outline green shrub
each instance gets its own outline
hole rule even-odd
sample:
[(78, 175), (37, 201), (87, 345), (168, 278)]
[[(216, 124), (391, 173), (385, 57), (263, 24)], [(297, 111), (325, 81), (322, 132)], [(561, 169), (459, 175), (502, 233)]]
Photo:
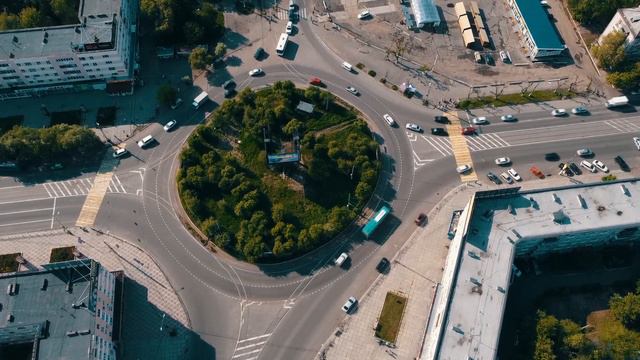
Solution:
[(398, 86), (394, 84), (394, 85), (391, 86), (392, 90), (397, 91), (398, 90)]
[(386, 84), (387, 81), (386, 78), (380, 78), (380, 80), (379, 80), (382, 84)]
[(611, 174), (608, 175), (604, 176), (601, 178), (603, 182), (614, 181), (618, 178), (615, 175)]
[(356, 69), (357, 68), (361, 70), (366, 66), (362, 63), (357, 63), (356, 65)]
[(369, 75), (373, 77), (375, 77), (377, 73), (373, 70), (369, 70), (368, 72), (368, 76)]

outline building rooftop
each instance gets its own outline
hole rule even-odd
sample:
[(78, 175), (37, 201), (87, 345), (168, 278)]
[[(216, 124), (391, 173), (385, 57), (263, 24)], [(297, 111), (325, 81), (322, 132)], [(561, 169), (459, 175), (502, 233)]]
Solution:
[[(77, 267), (37, 272), (31, 272), (0, 277), (0, 344), (33, 342), (35, 338), (40, 337), (37, 353), (39, 359), (71, 359), (78, 358), (78, 354), (86, 354), (90, 346), (96, 316), (87, 308), (91, 292), (90, 269), (81, 264)], [(18, 284), (13, 296), (8, 293), (10, 284)], [(66, 335), (70, 331), (79, 333), (72, 336)], [(72, 283), (68, 291), (68, 282)]]
[[(440, 335), (439, 359), (496, 359), (503, 315), (512, 274), (513, 260), (517, 252), (524, 250), (528, 252), (538, 251), (561, 237), (583, 237), (587, 234), (603, 234), (640, 225), (640, 181), (627, 181), (618, 183), (586, 185), (509, 194), (493, 192), (478, 192), (472, 201), (472, 207), (467, 207), (470, 216), (466, 227), (455, 237), (466, 235), (456, 261), (457, 271), (454, 277), (446, 319)], [(597, 241), (604, 241), (603, 235)]]
[(635, 39), (640, 33), (640, 6), (635, 8), (631, 8), (619, 9), (618, 11), (621, 15), (633, 36)]
[(538, 0), (514, 0), (520, 10), (526, 24), (536, 45), (540, 49), (563, 49), (564, 45), (554, 27), (551, 23), (547, 13)]
[(440, 23), (440, 17), (437, 9), (433, 1), (434, 0), (411, 0), (411, 7), (414, 12), (416, 22), (418, 27), (421, 27), (426, 24), (436, 24), (436, 25)]
[[(88, 51), (93, 43), (105, 44), (109, 47), (113, 47), (114, 18), (117, 22), (120, 10), (121, 0), (80, 0), (78, 24), (63, 25), (50, 27), (8, 30), (0, 32), (0, 59), (21, 58), (26, 59), (36, 57), (62, 55), (67, 54), (73, 49), (77, 51)], [(85, 50), (84, 44), (88, 45)]]

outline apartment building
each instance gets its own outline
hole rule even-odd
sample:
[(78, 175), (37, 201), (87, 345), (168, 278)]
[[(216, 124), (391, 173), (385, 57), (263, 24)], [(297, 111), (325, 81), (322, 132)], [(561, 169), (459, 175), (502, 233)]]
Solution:
[(618, 9), (612, 19), (599, 38), (597, 42), (601, 43), (603, 38), (614, 31), (621, 31), (626, 35), (625, 50), (629, 53), (635, 55), (640, 55), (640, 7), (634, 8)]

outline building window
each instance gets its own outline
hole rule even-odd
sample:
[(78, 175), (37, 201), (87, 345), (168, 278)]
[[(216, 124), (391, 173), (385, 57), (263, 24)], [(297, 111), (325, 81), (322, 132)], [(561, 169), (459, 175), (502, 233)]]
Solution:
[(84, 60), (87, 58), (83, 57), (79, 57), (79, 60)]
[(108, 58), (109, 56), (110, 55), (106, 54), (102, 56), (104, 58)]
[(115, 67), (109, 67), (108, 70), (112, 70), (111, 71), (115, 70)]
[(104, 63), (108, 64), (112, 64), (114, 62), (110, 61), (107, 61)]

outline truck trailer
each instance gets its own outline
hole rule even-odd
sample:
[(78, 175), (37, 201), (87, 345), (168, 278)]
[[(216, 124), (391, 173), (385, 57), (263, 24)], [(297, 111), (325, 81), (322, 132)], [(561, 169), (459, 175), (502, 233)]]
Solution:
[(608, 100), (607, 100), (605, 104), (607, 108), (611, 108), (615, 107), (624, 106), (629, 104), (629, 99), (625, 96), (621, 96), (617, 97), (614, 97)]

